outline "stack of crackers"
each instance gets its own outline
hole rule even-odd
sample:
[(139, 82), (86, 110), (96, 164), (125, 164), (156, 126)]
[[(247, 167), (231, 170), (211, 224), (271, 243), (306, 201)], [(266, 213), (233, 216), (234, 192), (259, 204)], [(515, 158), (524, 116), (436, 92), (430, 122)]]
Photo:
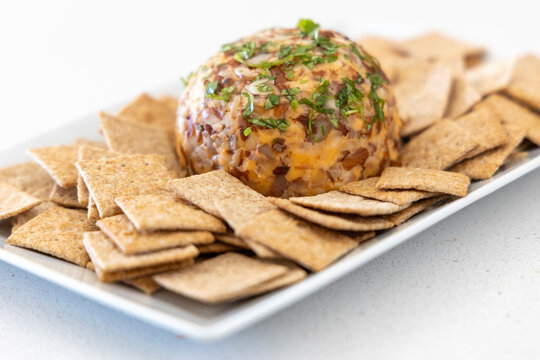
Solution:
[(10, 219), (14, 229), (6, 243), (46, 253), (91, 270), (102, 282), (122, 282), (150, 294), (162, 288), (204, 303), (215, 304), (252, 297), (299, 282), (310, 273), (321, 271), (381, 231), (398, 226), (423, 210), (466, 195), (471, 180), (487, 179), (506, 163), (527, 156), (527, 149), (540, 144), (540, 60), (532, 54), (509, 61), (483, 61), (485, 50), (436, 34), (430, 34), (401, 42), (372, 37), (359, 41), (379, 58), (383, 68), (393, 82), (403, 126), (402, 133), (404, 145), (401, 151), (401, 166), (387, 167), (379, 176), (349, 183), (337, 190), (318, 195), (285, 199), (262, 196), (222, 169), (188, 177), (183, 159), (176, 157), (174, 135), (176, 100), (170, 97), (155, 99), (144, 93), (116, 114), (100, 113), (100, 125), (105, 142), (80, 139), (71, 144), (28, 150), (35, 161), (0, 169), (0, 219)]

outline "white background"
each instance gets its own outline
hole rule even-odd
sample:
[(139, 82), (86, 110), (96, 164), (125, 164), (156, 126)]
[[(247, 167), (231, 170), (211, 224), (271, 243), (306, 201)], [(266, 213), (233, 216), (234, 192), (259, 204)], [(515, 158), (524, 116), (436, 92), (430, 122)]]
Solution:
[[(0, 358), (20, 358), (111, 358), (260, 359), (459, 358), (487, 359), (540, 358), (540, 171), (536, 171), (454, 216), (301, 303), (233, 337), (213, 344), (195, 343), (117, 313), (0, 262)], [(368, 33), (402, 38), (430, 29), (438, 29), (458, 37), (488, 46), (495, 58), (530, 51), (540, 53), (539, 1), (444, 1), (276, 1), (192, 1), (188, 3), (157, 1), (24, 1), (0, 1), (0, 6), (0, 147), (6, 147), (111, 104), (121, 102), (147, 90), (175, 81), (188, 73), (225, 43), (260, 29), (273, 26), (294, 26), (299, 17), (308, 17), (353, 37)]]

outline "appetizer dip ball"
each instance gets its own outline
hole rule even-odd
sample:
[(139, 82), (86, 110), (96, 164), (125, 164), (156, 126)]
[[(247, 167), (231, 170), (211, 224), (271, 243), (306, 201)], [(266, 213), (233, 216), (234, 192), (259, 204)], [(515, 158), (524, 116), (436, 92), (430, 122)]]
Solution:
[(317, 24), (309, 20), (300, 20), (297, 29), (269, 29), (226, 45), (191, 76), (179, 102), (177, 125), (177, 149), (191, 173), (202, 173), (222, 168), (262, 194), (283, 197), (312, 195), (336, 189), (349, 182), (377, 175), (389, 164), (397, 159), (399, 143), (399, 121), (395, 100), (386, 77), (377, 60), (348, 38), (334, 31), (321, 30)]

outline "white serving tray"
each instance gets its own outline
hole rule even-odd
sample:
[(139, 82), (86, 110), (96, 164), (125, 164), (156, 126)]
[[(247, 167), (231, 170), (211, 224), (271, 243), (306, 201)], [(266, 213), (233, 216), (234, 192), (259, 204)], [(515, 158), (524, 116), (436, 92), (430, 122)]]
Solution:
[[(103, 304), (155, 325), (197, 340), (214, 340), (228, 336), (278, 312), (353, 271), (373, 259), (381, 255), (456, 212), (533, 170), (540, 167), (540, 148), (530, 152), (527, 158), (502, 169), (491, 179), (473, 183), (467, 196), (418, 215), (402, 225), (380, 233), (377, 237), (362, 244), (346, 256), (325, 270), (311, 275), (303, 281), (290, 287), (248, 300), (224, 305), (205, 305), (166, 291), (161, 291), (151, 296), (146, 295), (123, 284), (106, 284), (100, 283), (94, 273), (88, 270), (38, 252), (6, 245), (5, 241), (10, 231), (8, 224), (0, 222), (0, 259), (13, 265)], [(27, 148), (53, 145), (68, 144), (77, 137), (82, 137), (98, 139), (98, 116), (96, 114), (81, 119), (0, 152), (0, 167), (30, 160), (25, 152)], [(157, 91), (156, 94), (166, 93), (173, 94), (180, 90), (177, 83)], [(114, 113), (119, 107), (111, 107), (106, 109)]]

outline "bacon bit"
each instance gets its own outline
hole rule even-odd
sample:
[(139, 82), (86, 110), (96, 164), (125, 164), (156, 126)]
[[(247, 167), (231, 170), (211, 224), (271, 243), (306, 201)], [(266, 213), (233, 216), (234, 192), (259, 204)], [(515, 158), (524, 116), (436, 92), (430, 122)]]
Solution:
[(287, 149), (287, 147), (285, 144), (285, 140), (282, 138), (277, 138), (273, 140), (272, 148), (275, 152), (280, 153)]
[(369, 156), (369, 152), (368, 150), (364, 148), (360, 148), (353, 153), (348, 155), (343, 161), (343, 167), (347, 170), (349, 170), (358, 165), (363, 166), (365, 162)]
[(205, 124), (203, 125), (202, 125), (204, 129), (207, 133), (211, 135), (215, 133), (215, 132), (213, 128), (210, 124)]
[(285, 84), (288, 80), (286, 78), (285, 74), (281, 68), (277, 67), (273, 67), (272, 69), (271, 67), (271, 74), (275, 79), (275, 86), (281, 90), (286, 88)]
[(276, 197), (281, 197), (283, 194), (286, 188), (288, 188), (290, 184), (287, 180), (284, 175), (277, 175), (272, 185), (270, 195)]
[(275, 168), (274, 167), (273, 174), (276, 175), (286, 175), (289, 170), (289, 166), (280, 166)]

